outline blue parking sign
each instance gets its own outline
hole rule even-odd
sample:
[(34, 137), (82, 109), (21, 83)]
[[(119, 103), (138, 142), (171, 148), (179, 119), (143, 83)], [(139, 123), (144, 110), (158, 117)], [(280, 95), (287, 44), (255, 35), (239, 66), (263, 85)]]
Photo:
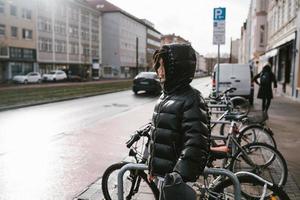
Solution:
[(225, 20), (226, 14), (226, 8), (214, 8), (214, 20), (217, 21)]

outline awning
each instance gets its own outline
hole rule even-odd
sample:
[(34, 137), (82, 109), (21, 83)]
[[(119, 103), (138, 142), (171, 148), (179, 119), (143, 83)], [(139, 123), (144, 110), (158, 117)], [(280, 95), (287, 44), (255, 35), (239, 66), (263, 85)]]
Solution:
[(273, 49), (267, 52), (266, 52), (264, 56), (268, 58), (276, 56), (278, 53), (278, 49), (276, 48), (277, 49)]
[(277, 48), (282, 45), (291, 41), (292, 39), (293, 41), (296, 37), (296, 33), (294, 31), (293, 33), (286, 37), (281, 40), (274, 45), (273, 44), (273, 49)]

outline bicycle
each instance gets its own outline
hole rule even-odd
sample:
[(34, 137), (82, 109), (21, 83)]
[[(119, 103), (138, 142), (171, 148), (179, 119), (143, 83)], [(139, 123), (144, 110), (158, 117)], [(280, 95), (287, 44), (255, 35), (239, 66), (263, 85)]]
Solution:
[[(236, 113), (246, 115), (248, 114), (250, 110), (250, 106), (249, 102), (246, 98), (239, 96), (230, 97), (229, 94), (233, 92), (237, 89), (232, 87), (222, 92), (222, 93), (215, 97), (211, 95), (209, 95), (209, 97), (205, 99), (208, 105), (208, 106), (211, 110), (212, 114), (220, 114), (229, 107), (231, 107), (231, 110)], [(219, 109), (222, 111), (212, 111), (213, 108)]]
[[(130, 170), (124, 175), (125, 191), (126, 199), (142, 199), (143, 193), (139, 192), (142, 190), (147, 192), (152, 195), (153, 199), (159, 199), (159, 191), (156, 184), (153, 182), (149, 182), (147, 178), (147, 173), (143, 170)], [(149, 141), (149, 137), (150, 123), (143, 128), (137, 131), (126, 144), (129, 149), (129, 156), (134, 158), (134, 163), (144, 164), (145, 164), (148, 156), (147, 147)], [(102, 178), (102, 186), (103, 194), (106, 200), (117, 199), (117, 186), (118, 188), (117, 179), (117, 174), (120, 169), (129, 163), (133, 163), (133, 162), (120, 162), (114, 164), (107, 168)], [(215, 186), (211, 187), (206, 186), (205, 191), (211, 200), (214, 190)], [(266, 188), (271, 188), (267, 195), (275, 194), (276, 192), (271, 189), (272, 182)], [(217, 179), (215, 183), (218, 182), (226, 181), (226, 179)], [(144, 148), (139, 148), (138, 142), (142, 142), (142, 146), (146, 147)], [(230, 188), (233, 185), (223, 183), (223, 185)], [(215, 193), (221, 190), (220, 189), (216, 189)], [(224, 193), (222, 197), (227, 196)], [(215, 188), (223, 188), (219, 186)], [(255, 182), (250, 182), (255, 185)], [(201, 190), (203, 193), (203, 186)], [(280, 199), (286, 199), (285, 197)], [(219, 185), (218, 183), (214, 185)]]
[[(287, 174), (288, 174), (286, 161), (278, 150), (268, 144), (255, 142), (244, 145), (245, 146), (241, 145), (241, 136), (237, 134), (239, 133), (236, 125), (234, 121), (231, 122), (231, 132), (226, 136), (216, 136), (212, 135), (211, 138), (212, 145), (208, 165), (209, 167), (213, 167), (213, 161), (222, 159), (223, 161), (222, 167), (230, 170), (234, 172), (243, 171), (247, 171), (252, 172), (261, 176), (265, 179), (269, 181), (277, 184), (281, 186), (285, 185), (287, 178)], [(225, 144), (219, 145), (214, 141), (219, 140), (225, 141)]]

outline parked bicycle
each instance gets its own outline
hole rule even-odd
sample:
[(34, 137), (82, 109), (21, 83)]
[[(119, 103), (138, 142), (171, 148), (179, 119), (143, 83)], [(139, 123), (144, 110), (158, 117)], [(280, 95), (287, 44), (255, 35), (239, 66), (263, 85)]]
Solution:
[[(154, 182), (149, 182), (147, 178), (147, 171), (141, 170), (128, 170), (123, 177), (124, 187), (126, 199), (144, 199), (143, 195), (147, 194), (147, 200), (151, 195), (153, 199), (159, 199), (159, 190)], [(244, 172), (244, 174), (238, 176), (243, 188), (248, 190), (249, 187), (255, 188), (256, 193), (255, 194), (243, 191), (243, 199), (247, 199), (250, 195), (255, 197), (259, 196), (263, 199), (280, 199), (288, 200), (287, 196), (282, 189), (278, 187), (273, 183), (257, 177), (257, 176), (250, 172)], [(208, 200), (217, 199), (222, 200), (233, 199), (234, 195), (233, 190), (233, 183), (222, 176), (218, 176), (214, 180), (209, 182), (210, 184), (194, 185), (204, 199), (210, 199)], [(151, 127), (148, 123), (146, 126), (136, 132), (126, 144), (129, 149), (129, 156), (134, 158), (134, 163), (145, 164), (148, 156), (147, 148), (149, 140), (149, 132)], [(117, 190), (118, 192), (117, 176), (120, 169), (130, 162), (120, 162), (112, 165), (104, 172), (102, 179), (102, 186), (103, 194), (106, 200), (117, 199), (118, 195)], [(256, 178), (244, 178), (247, 176), (251, 176)], [(205, 180), (209, 177), (204, 175)], [(261, 146), (255, 146), (255, 148), (259, 148)]]

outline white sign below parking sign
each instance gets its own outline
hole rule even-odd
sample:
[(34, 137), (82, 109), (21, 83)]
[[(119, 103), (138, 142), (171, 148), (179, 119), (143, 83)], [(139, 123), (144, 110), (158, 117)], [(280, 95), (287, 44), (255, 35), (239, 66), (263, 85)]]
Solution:
[(216, 45), (225, 44), (225, 28), (226, 8), (214, 8), (214, 13), (213, 30), (213, 44)]

